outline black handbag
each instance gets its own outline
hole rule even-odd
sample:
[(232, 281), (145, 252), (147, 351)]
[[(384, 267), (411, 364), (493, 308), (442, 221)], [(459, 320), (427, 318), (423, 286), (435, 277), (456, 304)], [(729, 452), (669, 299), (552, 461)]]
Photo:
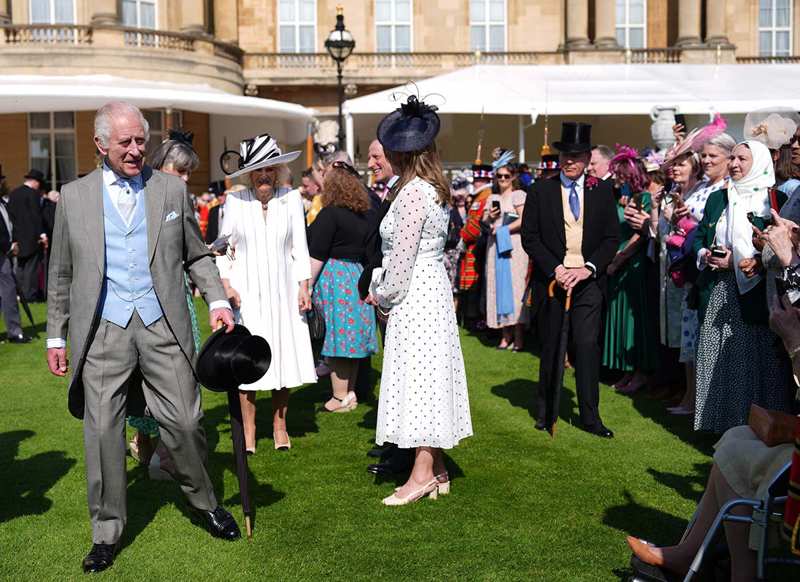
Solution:
[(310, 311), (306, 312), (306, 317), (309, 329), (310, 337), (312, 341), (317, 341), (325, 339), (326, 327), (324, 315), (315, 303), (312, 302)]

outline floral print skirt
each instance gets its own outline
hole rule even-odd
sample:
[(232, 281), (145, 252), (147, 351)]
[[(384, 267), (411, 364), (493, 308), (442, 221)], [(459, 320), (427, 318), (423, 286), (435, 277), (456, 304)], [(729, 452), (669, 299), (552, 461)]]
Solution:
[(326, 326), (324, 341), (321, 354), (328, 357), (364, 358), (378, 351), (374, 308), (360, 300), (357, 285), (363, 269), (359, 263), (330, 258), (326, 263), (314, 287), (313, 300), (316, 306), (323, 314)]

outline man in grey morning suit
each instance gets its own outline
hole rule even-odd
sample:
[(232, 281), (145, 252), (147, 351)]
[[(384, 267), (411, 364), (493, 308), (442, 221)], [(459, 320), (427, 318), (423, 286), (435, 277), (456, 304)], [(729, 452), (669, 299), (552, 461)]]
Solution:
[(197, 516), (212, 535), (226, 539), (239, 538), (239, 530), (232, 516), (217, 503), (205, 465), (207, 453), (206, 438), (201, 426), (202, 411), (193, 368), (196, 357), (182, 275), (185, 269), (209, 305), (212, 328), (222, 324), (233, 330), (233, 319), (216, 266), (203, 242), (183, 181), (143, 165), (149, 126), (139, 110), (130, 104), (115, 101), (98, 110), (95, 120), (95, 144), (104, 157), (103, 167), (63, 187), (57, 208), (49, 271), (47, 345), (47, 361), (51, 372), (59, 377), (67, 374), (66, 332), (75, 364), (69, 388), (69, 410), (76, 417), (83, 418), (89, 512), (93, 531), (93, 548), (83, 562), (84, 572), (98, 572), (111, 566), (126, 520), (125, 422), (128, 379), (138, 366), (143, 376), (147, 406), (160, 425), (162, 439), (175, 459), (175, 476)]

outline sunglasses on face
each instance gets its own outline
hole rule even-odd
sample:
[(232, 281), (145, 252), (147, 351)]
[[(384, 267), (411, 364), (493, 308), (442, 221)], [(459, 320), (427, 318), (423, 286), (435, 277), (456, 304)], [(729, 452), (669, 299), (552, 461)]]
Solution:
[(330, 165), (334, 168), (340, 169), (344, 170), (354, 176), (360, 178), (360, 176), (356, 169), (347, 163), (343, 161), (335, 161)]
[(496, 174), (497, 179), (500, 180), (508, 180), (512, 178), (513, 177), (509, 174)]

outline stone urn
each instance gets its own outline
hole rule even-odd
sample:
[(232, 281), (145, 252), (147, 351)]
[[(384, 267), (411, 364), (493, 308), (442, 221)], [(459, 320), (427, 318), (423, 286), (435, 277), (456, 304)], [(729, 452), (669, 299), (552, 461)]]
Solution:
[(677, 111), (676, 107), (664, 106), (654, 106), (650, 113), (650, 117), (653, 122), (651, 126), (651, 135), (653, 142), (659, 151), (664, 151), (671, 147), (675, 142), (673, 131), (673, 127), (676, 122), (675, 115)]

